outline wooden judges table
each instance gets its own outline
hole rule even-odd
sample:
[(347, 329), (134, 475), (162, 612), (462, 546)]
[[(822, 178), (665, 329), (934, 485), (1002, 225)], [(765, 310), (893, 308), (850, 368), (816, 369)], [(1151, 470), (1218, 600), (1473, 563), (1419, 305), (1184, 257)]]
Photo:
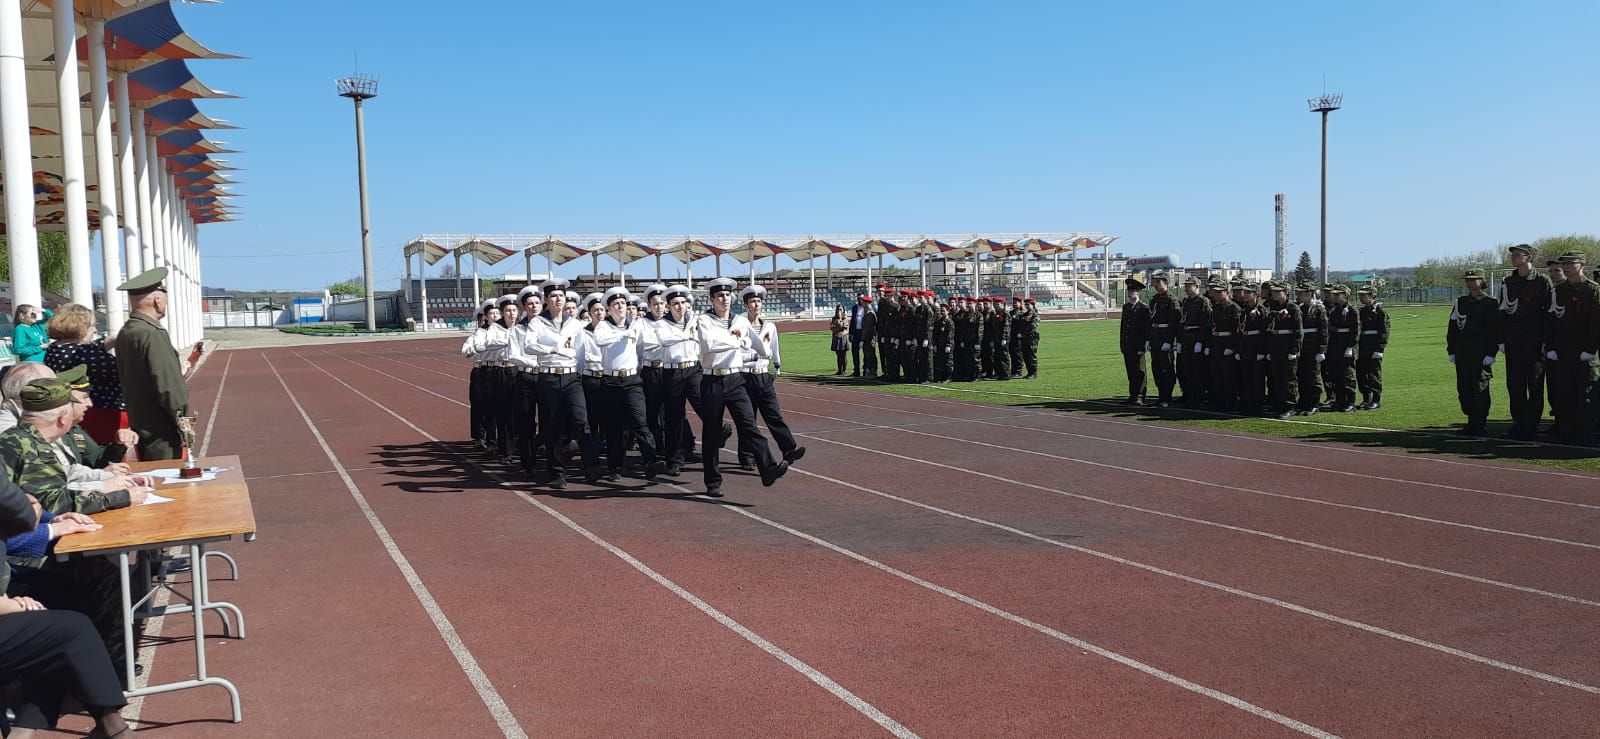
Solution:
[[(202, 482), (163, 481), (153, 492), (173, 501), (106, 511), (93, 516), (103, 527), (100, 531), (70, 535), (57, 540), (54, 552), (59, 560), (73, 556), (116, 555), (120, 568), (128, 686), (134, 685), (135, 648), (132, 628), (136, 618), (186, 612), (194, 614), (196, 674), (194, 679), (151, 685), (127, 691), (128, 698), (210, 685), (221, 686), (230, 694), (233, 722), (242, 721), (239, 693), (231, 681), (207, 674), (203, 615), (209, 610), (217, 610), (227, 631), (227, 613), (231, 611), (238, 619), (239, 637), (245, 636), (242, 612), (233, 604), (209, 599), (206, 545), (242, 536), (246, 542), (254, 540), (256, 527), (248, 489), (238, 456), (217, 456), (197, 460), (202, 469), (221, 468), (215, 479)], [(187, 548), (191, 563), (192, 592), (187, 604), (138, 611), (150, 595), (134, 602), (131, 591), (129, 561), (131, 552), (181, 546)], [(182, 466), (179, 460), (132, 463), (135, 474)], [(147, 572), (148, 561), (141, 561), (141, 571)]]

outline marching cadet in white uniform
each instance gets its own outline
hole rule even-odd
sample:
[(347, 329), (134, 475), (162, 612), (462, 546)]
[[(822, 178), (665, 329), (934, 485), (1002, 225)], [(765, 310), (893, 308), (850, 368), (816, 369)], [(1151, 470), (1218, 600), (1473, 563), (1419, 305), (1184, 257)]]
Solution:
[(666, 315), (664, 296), (669, 286), (662, 283), (655, 283), (646, 287), (643, 294), (644, 306), (638, 321), (641, 328), (639, 348), (640, 371), (644, 389), (647, 421), (655, 447), (666, 458), (665, 436), (662, 423), (663, 407), (663, 367), (665, 363), (665, 352), (656, 337), (656, 328)]
[(607, 316), (595, 325), (592, 332), (593, 343), (602, 356), (601, 403), (598, 415), (606, 419), (605, 434), (607, 461), (607, 479), (619, 479), (625, 469), (626, 437), (631, 435), (638, 446), (645, 470), (646, 479), (652, 480), (666, 468), (657, 459), (657, 451), (647, 422), (643, 379), (639, 375), (639, 358), (642, 335), (647, 331), (642, 322), (628, 317), (630, 296), (626, 288), (616, 287), (603, 294)]
[(729, 278), (717, 278), (707, 284), (713, 307), (697, 317), (694, 327), (700, 353), (701, 373), (702, 461), (708, 496), (722, 497), (722, 478), (719, 468), (718, 450), (722, 445), (720, 425), (724, 409), (731, 415), (737, 431), (740, 452), (754, 458), (764, 486), (770, 486), (787, 471), (788, 462), (773, 459), (769, 446), (756, 425), (755, 413), (745, 387), (743, 352), (748, 349), (763, 357), (768, 355), (764, 343), (752, 342), (752, 327), (744, 317), (731, 312), (735, 283)]
[(544, 312), (531, 321), (520, 348), (524, 353), (536, 358), (539, 369), (538, 397), (546, 468), (551, 487), (558, 490), (566, 488), (564, 457), (557, 448), (563, 432), (578, 442), (586, 472), (591, 482), (598, 479), (599, 471), (590, 437), (587, 409), (578, 378), (583, 322), (566, 316), (565, 289), (568, 284), (563, 278), (552, 278), (541, 284)]
[(605, 315), (602, 293), (594, 292), (583, 297), (580, 303), (578, 317), (585, 321), (584, 331), (580, 335), (582, 342), (580, 354), (581, 384), (587, 408), (591, 410), (589, 420), (592, 443), (598, 456), (605, 453), (604, 445), (606, 420), (602, 410), (603, 369), (601, 353), (593, 341), (593, 332), (597, 324)]
[[(766, 289), (758, 285), (750, 285), (740, 292), (740, 300), (746, 311), (746, 319), (752, 326), (752, 349), (744, 352), (746, 388), (753, 406), (764, 420), (785, 461), (792, 464), (804, 456), (806, 449), (798, 445), (782, 416), (774, 381), (781, 367), (777, 324), (762, 317)], [(748, 469), (754, 462), (741, 451), (740, 456), (741, 467)], [(753, 346), (758, 343), (766, 347), (765, 356), (757, 352)]]
[(487, 349), (484, 344), (490, 325), (500, 318), (493, 298), (482, 301), (476, 313), (477, 327), (466, 339), (461, 349), (462, 354), (473, 358), (473, 368), (469, 377), (469, 391), (471, 434), (478, 448), (486, 452), (493, 442), (493, 427), (489, 420), (490, 402), (486, 394), (492, 383), (489, 375)]
[(526, 342), (526, 335), (530, 322), (542, 311), (542, 299), (537, 286), (530, 285), (520, 289), (517, 296), (522, 308), (517, 328), (513, 330), (511, 345), (518, 349), (512, 360), (516, 363), (515, 383), (515, 411), (517, 415), (518, 451), (523, 472), (532, 475), (537, 471), (537, 459), (541, 452), (540, 446), (537, 441), (538, 415), (537, 389), (538, 385), (537, 359), (521, 351), (520, 347)]
[(663, 436), (663, 455), (667, 461), (666, 475), (675, 476), (680, 475), (682, 465), (689, 457), (695, 442), (686, 409), (693, 407), (698, 415), (701, 404), (699, 350), (689, 289), (683, 285), (674, 284), (663, 295), (669, 312), (655, 326), (652, 334), (643, 338), (649, 352), (651, 346), (658, 347), (662, 358), (660, 390)]
[(498, 458), (508, 464), (513, 462), (513, 450), (517, 447), (520, 419), (516, 413), (515, 402), (517, 395), (517, 359), (520, 352), (510, 344), (518, 317), (518, 302), (515, 295), (505, 294), (496, 301), (500, 316), (498, 336), (490, 340), (500, 342), (496, 358), (498, 363), (495, 373), (498, 379), (495, 393), (492, 398), (492, 413), (497, 430), (497, 441), (495, 452)]

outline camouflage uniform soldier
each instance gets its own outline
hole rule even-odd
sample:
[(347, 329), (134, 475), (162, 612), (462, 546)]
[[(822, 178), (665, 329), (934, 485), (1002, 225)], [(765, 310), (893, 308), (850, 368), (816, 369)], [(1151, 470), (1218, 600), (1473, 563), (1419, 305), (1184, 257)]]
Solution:
[(1174, 364), (1174, 353), (1178, 339), (1178, 333), (1181, 316), (1176, 300), (1168, 291), (1168, 276), (1164, 273), (1154, 274), (1151, 281), (1156, 292), (1150, 301), (1150, 331), (1149, 335), (1151, 368), (1158, 394), (1157, 406), (1165, 408), (1171, 403), (1177, 375)]
[(1301, 415), (1311, 415), (1317, 413), (1322, 390), (1320, 372), (1320, 366), (1326, 357), (1328, 324), (1326, 311), (1321, 301), (1317, 300), (1315, 286), (1308, 282), (1300, 282), (1296, 287), (1301, 315), (1302, 333), (1298, 364), (1298, 383), (1299, 401), (1298, 410)]
[(1185, 296), (1179, 305), (1183, 317), (1180, 338), (1179, 379), (1183, 394), (1179, 403), (1191, 407), (1201, 407), (1206, 403), (1209, 389), (1209, 372), (1207, 358), (1204, 352), (1210, 329), (1210, 302), (1200, 294), (1201, 285), (1198, 279), (1191, 275), (1184, 280)]
[(1597, 379), (1596, 357), (1600, 352), (1600, 287), (1584, 273), (1585, 256), (1579, 252), (1568, 252), (1559, 259), (1566, 280), (1555, 288), (1546, 343), (1548, 365), (1555, 391), (1552, 403), (1560, 408), (1556, 415), (1558, 440), (1570, 444), (1582, 443), (1594, 430), (1595, 401), (1593, 394)]
[(1010, 377), (1021, 377), (1024, 372), (1024, 360), (1023, 353), (1026, 340), (1026, 310), (1024, 300), (1021, 296), (1014, 296), (1011, 308), (1008, 317), (1010, 321), (1008, 362), (1011, 369)]
[(1329, 382), (1327, 393), (1330, 403), (1330, 409), (1339, 412), (1350, 412), (1355, 410), (1355, 387), (1356, 381), (1354, 365), (1361, 326), (1359, 312), (1348, 303), (1348, 287), (1342, 284), (1335, 284), (1329, 292), (1330, 306), (1328, 310), (1329, 330), (1328, 344), (1324, 375)]
[(1270, 299), (1266, 307), (1268, 322), (1268, 350), (1272, 409), (1280, 420), (1288, 420), (1295, 415), (1298, 404), (1298, 362), (1300, 358), (1302, 335), (1302, 317), (1298, 305), (1288, 298), (1288, 286), (1279, 280), (1270, 283)]
[(1151, 316), (1150, 308), (1141, 299), (1141, 292), (1146, 285), (1136, 276), (1129, 276), (1125, 281), (1127, 302), (1122, 307), (1119, 348), (1123, 356), (1128, 385), (1127, 405), (1143, 405), (1147, 390), (1146, 375), (1144, 365), (1144, 354), (1151, 350), (1151, 336), (1150, 332)]
[(1382, 304), (1377, 301), (1375, 289), (1369, 285), (1359, 289), (1357, 293), (1362, 306), (1360, 310), (1361, 335), (1358, 344), (1356, 369), (1358, 386), (1364, 402), (1357, 407), (1361, 410), (1374, 410), (1381, 407), (1382, 384), (1382, 363), (1390, 331), (1390, 319)]
[(1228, 297), (1229, 285), (1218, 275), (1207, 284), (1211, 295), (1211, 329), (1207, 341), (1207, 355), (1211, 382), (1210, 399), (1212, 407), (1221, 411), (1232, 411), (1237, 405), (1238, 390), (1235, 381), (1237, 366), (1238, 330), (1241, 314), (1240, 307)]
[(1509, 255), (1514, 271), (1503, 280), (1499, 300), (1501, 334), (1498, 347), (1505, 357), (1505, 369), (1512, 421), (1512, 426), (1504, 438), (1527, 441), (1536, 439), (1539, 422), (1544, 410), (1545, 370), (1544, 338), (1554, 287), (1547, 276), (1532, 268), (1533, 250), (1529, 244), (1519, 244), (1509, 248)]
[(1007, 312), (1003, 298), (996, 298), (991, 320), (993, 324), (996, 343), (991, 348), (993, 355), (991, 362), (993, 367), (993, 378), (1000, 380), (1009, 380), (1011, 376), (1009, 348), (1010, 342), (1011, 323), (1010, 316)]
[(1038, 367), (1038, 348), (1040, 335), (1039, 328), (1040, 319), (1035, 299), (1029, 298), (1025, 301), (1026, 311), (1024, 318), (1025, 328), (1020, 334), (1023, 345), (1022, 356), (1027, 368), (1026, 379), (1037, 379)]
[(1455, 367), (1458, 401), (1468, 421), (1457, 433), (1479, 437), (1486, 433), (1486, 421), (1490, 408), (1489, 384), (1492, 379), (1492, 366), (1496, 360), (1500, 330), (1499, 323), (1500, 313), (1496, 301), (1484, 292), (1485, 281), (1484, 272), (1479, 269), (1469, 269), (1462, 276), (1470, 293), (1457, 299), (1447, 329), (1446, 343), (1449, 360)]
[(932, 334), (932, 368), (931, 373), (932, 381), (938, 383), (949, 383), (953, 372), (953, 359), (955, 323), (944, 305), (940, 304), (936, 308)]
[(1240, 412), (1250, 414), (1262, 413), (1267, 384), (1268, 318), (1258, 292), (1259, 286), (1244, 281), (1239, 292), (1242, 313), (1238, 355), (1240, 368)]

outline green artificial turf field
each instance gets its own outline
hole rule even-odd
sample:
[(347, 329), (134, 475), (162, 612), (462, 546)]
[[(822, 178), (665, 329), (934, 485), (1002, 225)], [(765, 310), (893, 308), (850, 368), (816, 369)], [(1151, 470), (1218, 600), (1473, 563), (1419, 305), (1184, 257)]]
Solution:
[[(887, 392), (1009, 405), (1051, 408), (1171, 423), (1392, 448), (1421, 453), (1445, 453), (1481, 459), (1504, 459), (1572, 469), (1600, 470), (1600, 450), (1457, 437), (1452, 433), (1463, 421), (1456, 398), (1453, 367), (1447, 361), (1443, 343), (1450, 306), (1387, 306), (1391, 319), (1391, 338), (1385, 354), (1383, 408), (1351, 413), (1324, 413), (1287, 422), (1268, 419), (1223, 416), (1177, 409), (1135, 408), (1119, 405), (1126, 394), (1126, 380), (1118, 347), (1118, 320), (1048, 321), (1041, 324), (1039, 379), (912, 386), (834, 377), (835, 363), (826, 332), (785, 333), (783, 337), (784, 378), (794, 381), (867, 387)], [(1508, 429), (1508, 404), (1501, 364), (1494, 366), (1490, 431), (1493, 438)]]

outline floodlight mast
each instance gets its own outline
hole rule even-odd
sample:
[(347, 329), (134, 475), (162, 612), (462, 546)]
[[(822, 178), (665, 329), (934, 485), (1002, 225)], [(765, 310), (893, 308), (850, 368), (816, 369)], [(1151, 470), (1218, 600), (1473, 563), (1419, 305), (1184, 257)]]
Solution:
[(378, 79), (373, 75), (356, 74), (336, 80), (336, 88), (340, 96), (354, 100), (357, 151), (358, 159), (358, 176), (365, 304), (365, 326), (368, 331), (375, 331), (375, 305), (367, 185), (364, 139), (363, 101), (377, 96)]
[(1321, 284), (1328, 284), (1327, 241), (1326, 237), (1327, 223), (1327, 156), (1328, 114), (1342, 107), (1342, 93), (1325, 94), (1308, 100), (1309, 112), (1320, 113), (1322, 126), (1321, 157), (1321, 207), (1320, 230), (1320, 260)]

